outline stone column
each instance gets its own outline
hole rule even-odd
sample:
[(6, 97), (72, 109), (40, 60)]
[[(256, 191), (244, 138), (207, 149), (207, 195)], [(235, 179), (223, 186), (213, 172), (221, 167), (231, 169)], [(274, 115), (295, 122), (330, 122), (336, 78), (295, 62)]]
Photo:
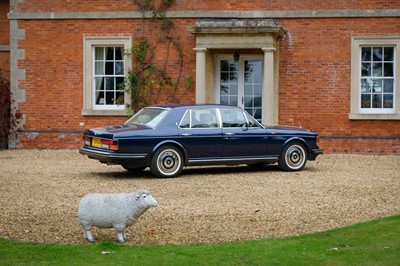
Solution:
[(274, 83), (274, 53), (276, 49), (273, 47), (269, 47), (265, 48), (261, 48), (264, 53), (264, 59), (263, 82), (263, 91), (262, 104), (263, 108), (262, 119), (262, 123), (266, 125), (271, 124), (276, 124), (275, 117), (275, 105), (274, 100), (275, 102), (274, 88), (275, 84)]
[(8, 146), (10, 149), (17, 148), (21, 148), (23, 147), (18, 145), (19, 136), (18, 135), (18, 131), (25, 128), (25, 114), (22, 114), (22, 118), (18, 116), (18, 112), (20, 112), (20, 103), (24, 104), (26, 101), (25, 88), (20, 88), (19, 81), (25, 81), (26, 77), (25, 69), (19, 68), (18, 61), (22, 61), (25, 60), (25, 50), (19, 48), (19, 40), (25, 40), (25, 29), (20, 29), (18, 24), (18, 20), (10, 20), (10, 81), (11, 103), (11, 118), (13, 122), (11, 126), (8, 141)]
[(207, 49), (205, 48), (195, 48), (193, 49), (196, 53), (196, 104), (202, 104), (206, 103), (206, 53)]

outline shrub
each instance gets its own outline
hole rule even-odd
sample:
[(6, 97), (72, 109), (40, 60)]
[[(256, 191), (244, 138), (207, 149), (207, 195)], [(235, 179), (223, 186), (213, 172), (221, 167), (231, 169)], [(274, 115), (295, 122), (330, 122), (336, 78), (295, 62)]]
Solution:
[(8, 146), (8, 137), (10, 130), (10, 117), (11, 103), (10, 82), (5, 78), (0, 69), (0, 149), (6, 149)]

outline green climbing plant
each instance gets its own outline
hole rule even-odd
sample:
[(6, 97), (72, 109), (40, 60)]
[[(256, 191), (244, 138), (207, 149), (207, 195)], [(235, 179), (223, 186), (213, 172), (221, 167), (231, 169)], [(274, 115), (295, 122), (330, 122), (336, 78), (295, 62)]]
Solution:
[[(154, 103), (158, 103), (161, 95), (168, 94), (168, 102), (180, 102), (176, 96), (177, 90), (181, 81), (183, 65), (183, 54), (179, 39), (176, 35), (174, 24), (171, 18), (167, 17), (166, 12), (174, 3), (174, 0), (167, 0), (157, 1), (157, 6), (155, 0), (132, 0), (142, 13), (142, 28), (140, 36), (133, 41), (131, 50), (126, 52), (133, 59), (133, 66), (125, 79), (123, 86), (131, 94), (131, 103), (128, 109), (135, 112), (144, 106)], [(193, 84), (191, 76), (189, 77), (184, 86), (187, 88)], [(158, 49), (165, 51), (165, 56), (157, 56)], [(174, 77), (168, 72), (173, 64)], [(173, 49), (176, 55), (173, 59), (170, 55)], [(172, 60), (176, 60), (171, 63)]]

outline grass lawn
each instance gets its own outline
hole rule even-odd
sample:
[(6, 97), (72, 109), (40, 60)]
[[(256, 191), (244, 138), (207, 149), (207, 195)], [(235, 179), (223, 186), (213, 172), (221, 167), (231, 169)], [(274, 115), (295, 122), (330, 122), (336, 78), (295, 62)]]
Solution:
[(400, 216), (393, 216), (326, 232), (295, 237), (214, 244), (170, 245), (144, 245), (131, 246), (108, 242), (101, 242), (96, 244), (70, 245), (25, 243), (17, 241), (12, 241), (0, 238), (0, 265), (154, 265), (290, 265), (400, 265)]

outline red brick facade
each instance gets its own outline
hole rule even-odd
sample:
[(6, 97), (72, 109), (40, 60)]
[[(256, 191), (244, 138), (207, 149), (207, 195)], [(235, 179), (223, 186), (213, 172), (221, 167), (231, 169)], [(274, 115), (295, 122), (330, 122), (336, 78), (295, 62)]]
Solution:
[[(400, 119), (349, 119), (351, 95), (351, 54), (352, 36), (376, 37), (383, 36), (400, 36), (400, 15), (396, 10), (400, 9), (400, 1), (322, 1), (257, 1), (253, 2), (237, 1), (190, 1), (176, 0), (171, 11), (196, 11), (189, 15), (174, 16), (175, 34), (179, 38), (184, 56), (182, 80), (196, 76), (196, 37), (185, 28), (195, 24), (201, 17), (196, 17), (196, 12), (230, 17), (226, 13), (255, 16), (251, 12), (243, 14), (238, 11), (266, 11), (278, 21), (285, 33), (279, 41), (278, 55), (279, 123), (307, 128), (317, 132), (321, 135), (322, 148), (329, 153), (400, 154)], [(13, 59), (17, 64), (17, 70), (24, 70), (24, 78), (11, 75), (14, 80), (13, 86), (25, 94), (16, 106), (24, 116), (23, 125), (16, 134), (15, 148), (78, 148), (81, 144), (81, 133), (83, 129), (123, 122), (127, 118), (120, 116), (82, 116), (83, 100), (83, 36), (134, 36), (142, 29), (142, 18), (101, 18), (90, 19), (82, 17), (81, 12), (117, 12), (138, 11), (132, 0), (82, 1), (56, 0), (27, 0), (22, 1), (11, 1), (10, 20), (5, 19), (8, 1), (0, 1), (0, 45), (10, 45), (10, 40), (4, 37), (23, 32), (16, 42), (17, 50), (24, 53)], [(195, 84), (189, 87), (180, 86), (176, 94), (179, 103), (194, 103), (196, 92)], [(10, 52), (0, 51), (1, 66), (12, 65), (6, 55)], [(16, 22), (18, 31), (9, 31), (9, 24)], [(163, 95), (158, 102), (169, 102), (168, 95)], [(67, 16), (63, 18), (52, 19), (51, 13)], [(173, 65), (169, 69), (172, 76), (177, 75)], [(43, 19), (33, 19), (35, 14), (44, 15)], [(400, 94), (398, 82), (394, 92)], [(162, 53), (158, 53), (160, 60), (166, 56)], [(375, 15), (368, 15), (372, 9)]]
[(400, 18), (356, 18), (352, 19), (328, 18), (321, 19), (294, 19), (282, 21), (283, 26), (291, 35), (280, 42), (280, 78), (279, 82), (280, 92), (280, 124), (296, 125), (300, 124), (317, 132), (322, 136), (322, 146), (328, 152), (364, 153), (385, 154), (400, 153), (400, 121), (384, 120), (350, 120), (348, 116), (350, 109), (350, 84), (351, 36), (377, 36), (382, 35), (382, 29), (385, 29), (384, 35), (395, 35), (399, 33)]
[(7, 13), (9, 12), (9, 4), (5, 1), (0, 1), (0, 48), (1, 46), (0, 53), (0, 69), (3, 75), (9, 80), (10, 60), (9, 45), (10, 41), (9, 24), (7, 17)]

